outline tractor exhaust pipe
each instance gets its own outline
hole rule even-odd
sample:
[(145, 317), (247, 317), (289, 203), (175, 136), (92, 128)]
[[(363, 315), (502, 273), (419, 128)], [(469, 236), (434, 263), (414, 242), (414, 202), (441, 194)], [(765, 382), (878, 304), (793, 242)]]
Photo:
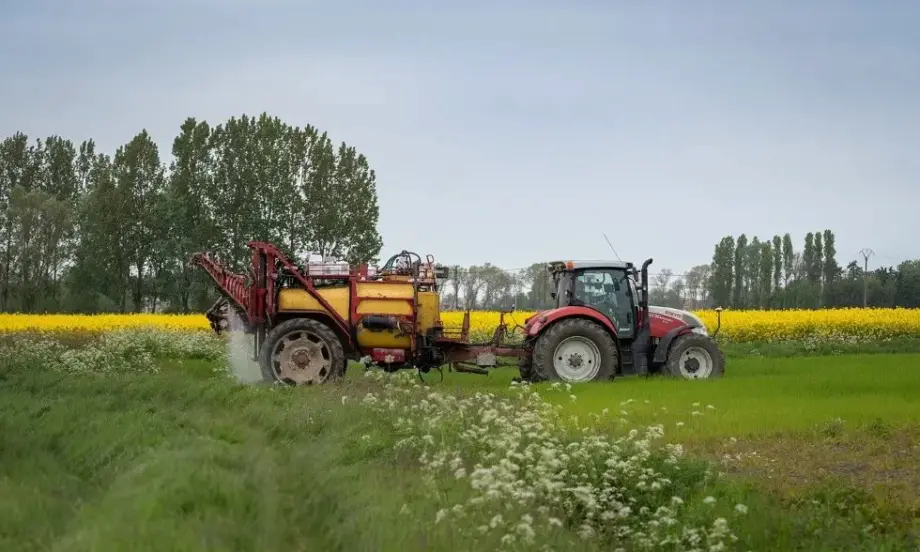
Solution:
[(651, 349), (649, 297), (648, 288), (648, 266), (653, 263), (653, 259), (648, 259), (641, 265), (641, 282), (639, 306), (642, 316), (642, 324), (637, 328), (636, 337), (632, 349), (636, 374), (648, 377), (649, 355)]
[(641, 281), (642, 283), (640, 299), (640, 306), (643, 312), (643, 327), (649, 327), (649, 322), (648, 318), (649, 314), (649, 295), (648, 291), (649, 287), (648, 282), (648, 267), (654, 260), (650, 258), (643, 262), (641, 269)]

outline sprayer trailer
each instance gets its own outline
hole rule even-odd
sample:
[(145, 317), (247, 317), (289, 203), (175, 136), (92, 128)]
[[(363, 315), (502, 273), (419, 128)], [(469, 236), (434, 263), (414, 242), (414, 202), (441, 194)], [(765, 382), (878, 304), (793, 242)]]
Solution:
[(205, 253), (195, 253), (189, 263), (202, 269), (211, 277), (222, 296), (205, 315), (218, 335), (231, 327), (231, 320), (238, 320), (241, 330), (254, 336), (254, 355), (266, 381), (297, 385), (321, 384), (342, 377), (350, 359), (390, 371), (413, 367), (423, 374), (448, 365), (453, 371), (485, 374), (503, 358), (517, 358), (521, 379), (528, 381), (559, 380), (572, 383), (606, 380), (622, 375), (659, 373), (689, 379), (721, 377), (725, 358), (699, 318), (687, 311), (648, 306), (648, 259), (638, 271), (630, 262), (556, 262), (547, 264), (554, 283), (554, 307), (525, 319), (522, 344), (509, 344), (504, 312), (489, 341), (481, 343), (470, 342), (470, 311), (465, 312), (461, 329), (444, 328), (440, 316), (439, 282), (447, 277), (447, 268), (435, 264), (432, 255), (425, 258), (405, 250), (392, 257), (380, 268), (325, 263), (298, 265), (271, 243), (252, 241), (249, 274), (234, 273)]

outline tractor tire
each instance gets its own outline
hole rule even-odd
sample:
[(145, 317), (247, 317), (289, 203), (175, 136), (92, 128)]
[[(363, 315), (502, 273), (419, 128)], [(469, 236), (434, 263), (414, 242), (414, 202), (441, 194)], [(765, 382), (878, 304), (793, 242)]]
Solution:
[(265, 381), (290, 385), (315, 385), (337, 380), (344, 376), (347, 361), (341, 341), (335, 332), (327, 325), (320, 321), (308, 318), (295, 318), (278, 324), (268, 333), (259, 355), (259, 364)]
[(606, 330), (596, 323), (581, 318), (573, 318), (555, 323), (538, 338), (534, 347), (532, 364), (530, 368), (530, 381), (559, 380), (569, 383), (577, 383), (613, 379), (618, 363), (618, 349), (614, 340)]
[(724, 356), (717, 344), (711, 337), (696, 333), (688, 333), (677, 337), (671, 345), (663, 370), (665, 374), (684, 379), (711, 379), (723, 377), (725, 364)]

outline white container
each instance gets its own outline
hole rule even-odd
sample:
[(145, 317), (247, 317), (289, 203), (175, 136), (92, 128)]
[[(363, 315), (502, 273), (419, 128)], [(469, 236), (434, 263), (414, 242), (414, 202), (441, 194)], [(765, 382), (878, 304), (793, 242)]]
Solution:
[(350, 271), (350, 268), (347, 262), (342, 261), (332, 262), (318, 262), (310, 261), (307, 266), (307, 271), (310, 276), (337, 276), (348, 275)]

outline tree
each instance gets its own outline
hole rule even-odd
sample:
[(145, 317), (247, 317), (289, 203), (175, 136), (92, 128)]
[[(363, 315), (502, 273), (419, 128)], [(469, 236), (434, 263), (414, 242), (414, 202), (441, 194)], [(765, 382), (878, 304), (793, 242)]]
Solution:
[(791, 236), (789, 233), (785, 233), (783, 237), (782, 253), (783, 257), (783, 267), (784, 277), (783, 288), (788, 287), (789, 283), (793, 276), (794, 270), (794, 261), (795, 253)]
[[(710, 265), (698, 265), (691, 268), (688, 272), (685, 279), (686, 288), (690, 305), (690, 308), (699, 308), (705, 300), (705, 290), (710, 288), (711, 269)], [(721, 297), (725, 298), (725, 305), (730, 297), (726, 294)], [(720, 289), (720, 294), (725, 292)], [(728, 279), (730, 286), (730, 276)], [(729, 271), (731, 266), (729, 262)]]
[(0, 234), (0, 248), (2, 248), (2, 263), (0, 273), (0, 310), (7, 311), (11, 306), (17, 310), (22, 308), (22, 304), (11, 305), (11, 298), (20, 297), (18, 289), (22, 274), (17, 279), (17, 249), (22, 244), (17, 242), (22, 235), (22, 203), (31, 191), (38, 186), (41, 161), (41, 143), (30, 146), (28, 136), (22, 133), (17, 133), (0, 143), (0, 210), (2, 210), (2, 234)]
[(330, 226), (312, 225), (314, 232), (312, 236), (314, 244), (324, 243), (332, 255), (345, 259), (352, 263), (375, 262), (382, 246), (382, 240), (376, 229), (379, 217), (375, 172), (371, 169), (365, 156), (357, 153), (354, 147), (350, 147), (342, 142), (335, 158), (335, 167), (332, 192), (326, 198), (328, 209), (334, 213), (334, 222), (331, 226), (336, 231), (324, 236), (319, 229), (329, 230)]
[(773, 255), (771, 242), (765, 241), (760, 246), (760, 273), (758, 293), (759, 301), (759, 305), (766, 310), (769, 306), (772, 291), (771, 286), (771, 279), (773, 272)]
[[(193, 294), (201, 295), (206, 283), (202, 281), (200, 272), (189, 267), (187, 261), (194, 252), (211, 250), (217, 243), (217, 227), (212, 210), (206, 201), (213, 184), (213, 157), (210, 145), (211, 129), (207, 122), (188, 117), (180, 127), (180, 134), (173, 140), (172, 153), (174, 159), (170, 166), (170, 172), (164, 206), (165, 224), (168, 230), (159, 249), (164, 253), (160, 289), (163, 297), (180, 311), (186, 313), (191, 310)], [(196, 306), (202, 308), (201, 300)]]
[(897, 268), (897, 275), (895, 278), (895, 289), (894, 306), (906, 308), (916, 308), (920, 307), (920, 260), (903, 261)]
[(778, 235), (774, 235), (772, 242), (773, 264), (773, 288), (777, 293), (780, 289), (782, 284), (782, 271), (783, 265), (782, 238)]
[(744, 253), (748, 245), (746, 234), (741, 234), (738, 238), (735, 245), (733, 273), (734, 273), (734, 283), (732, 293), (732, 307), (741, 309), (745, 307), (744, 298), (744, 278), (745, 274)]
[(733, 274), (733, 259), (735, 247), (735, 242), (733, 236), (726, 236), (716, 245), (711, 265), (711, 275), (709, 286), (710, 294), (714, 303), (726, 306), (732, 304)]
[(657, 305), (675, 308), (682, 308), (680, 296), (684, 289), (682, 282), (678, 279), (672, 283), (673, 271), (667, 268), (663, 268), (655, 277), (654, 283), (651, 287), (650, 292), (650, 302)]
[(805, 237), (805, 241), (802, 259), (806, 273), (806, 277), (810, 282), (814, 281), (815, 252), (814, 235), (812, 232), (808, 232)]
[(124, 236), (125, 256), (130, 262), (133, 308), (140, 311), (144, 306), (145, 286), (150, 276), (151, 265), (159, 252), (155, 252), (154, 247), (159, 243), (164, 227), (162, 205), (165, 179), (164, 168), (161, 163), (157, 145), (146, 130), (142, 130), (137, 136), (116, 151), (113, 164), (118, 201), (121, 208), (120, 226)]
[(554, 303), (551, 294), (554, 290), (553, 285), (553, 281), (550, 273), (547, 269), (546, 263), (534, 263), (525, 269), (522, 276), (525, 284), (529, 286), (526, 304), (522, 304), (519, 308), (526, 308), (535, 310), (549, 308)]
[(122, 200), (118, 192), (111, 158), (104, 154), (93, 154), (93, 150), (81, 151), (80, 166), (86, 168), (86, 191), (77, 206), (76, 216), (80, 223), (80, 238), (76, 248), (73, 268), (68, 275), (68, 309), (83, 312), (108, 312), (125, 309), (125, 299), (128, 293), (128, 269), (127, 248), (122, 230)]
[(823, 236), (824, 248), (823, 277), (825, 285), (832, 285), (839, 275), (840, 268), (836, 260), (835, 238), (833, 232), (829, 230), (824, 230)]
[(747, 307), (755, 307), (759, 305), (761, 292), (761, 260), (762, 250), (760, 238), (754, 236), (743, 252), (744, 292), (743, 304)]

